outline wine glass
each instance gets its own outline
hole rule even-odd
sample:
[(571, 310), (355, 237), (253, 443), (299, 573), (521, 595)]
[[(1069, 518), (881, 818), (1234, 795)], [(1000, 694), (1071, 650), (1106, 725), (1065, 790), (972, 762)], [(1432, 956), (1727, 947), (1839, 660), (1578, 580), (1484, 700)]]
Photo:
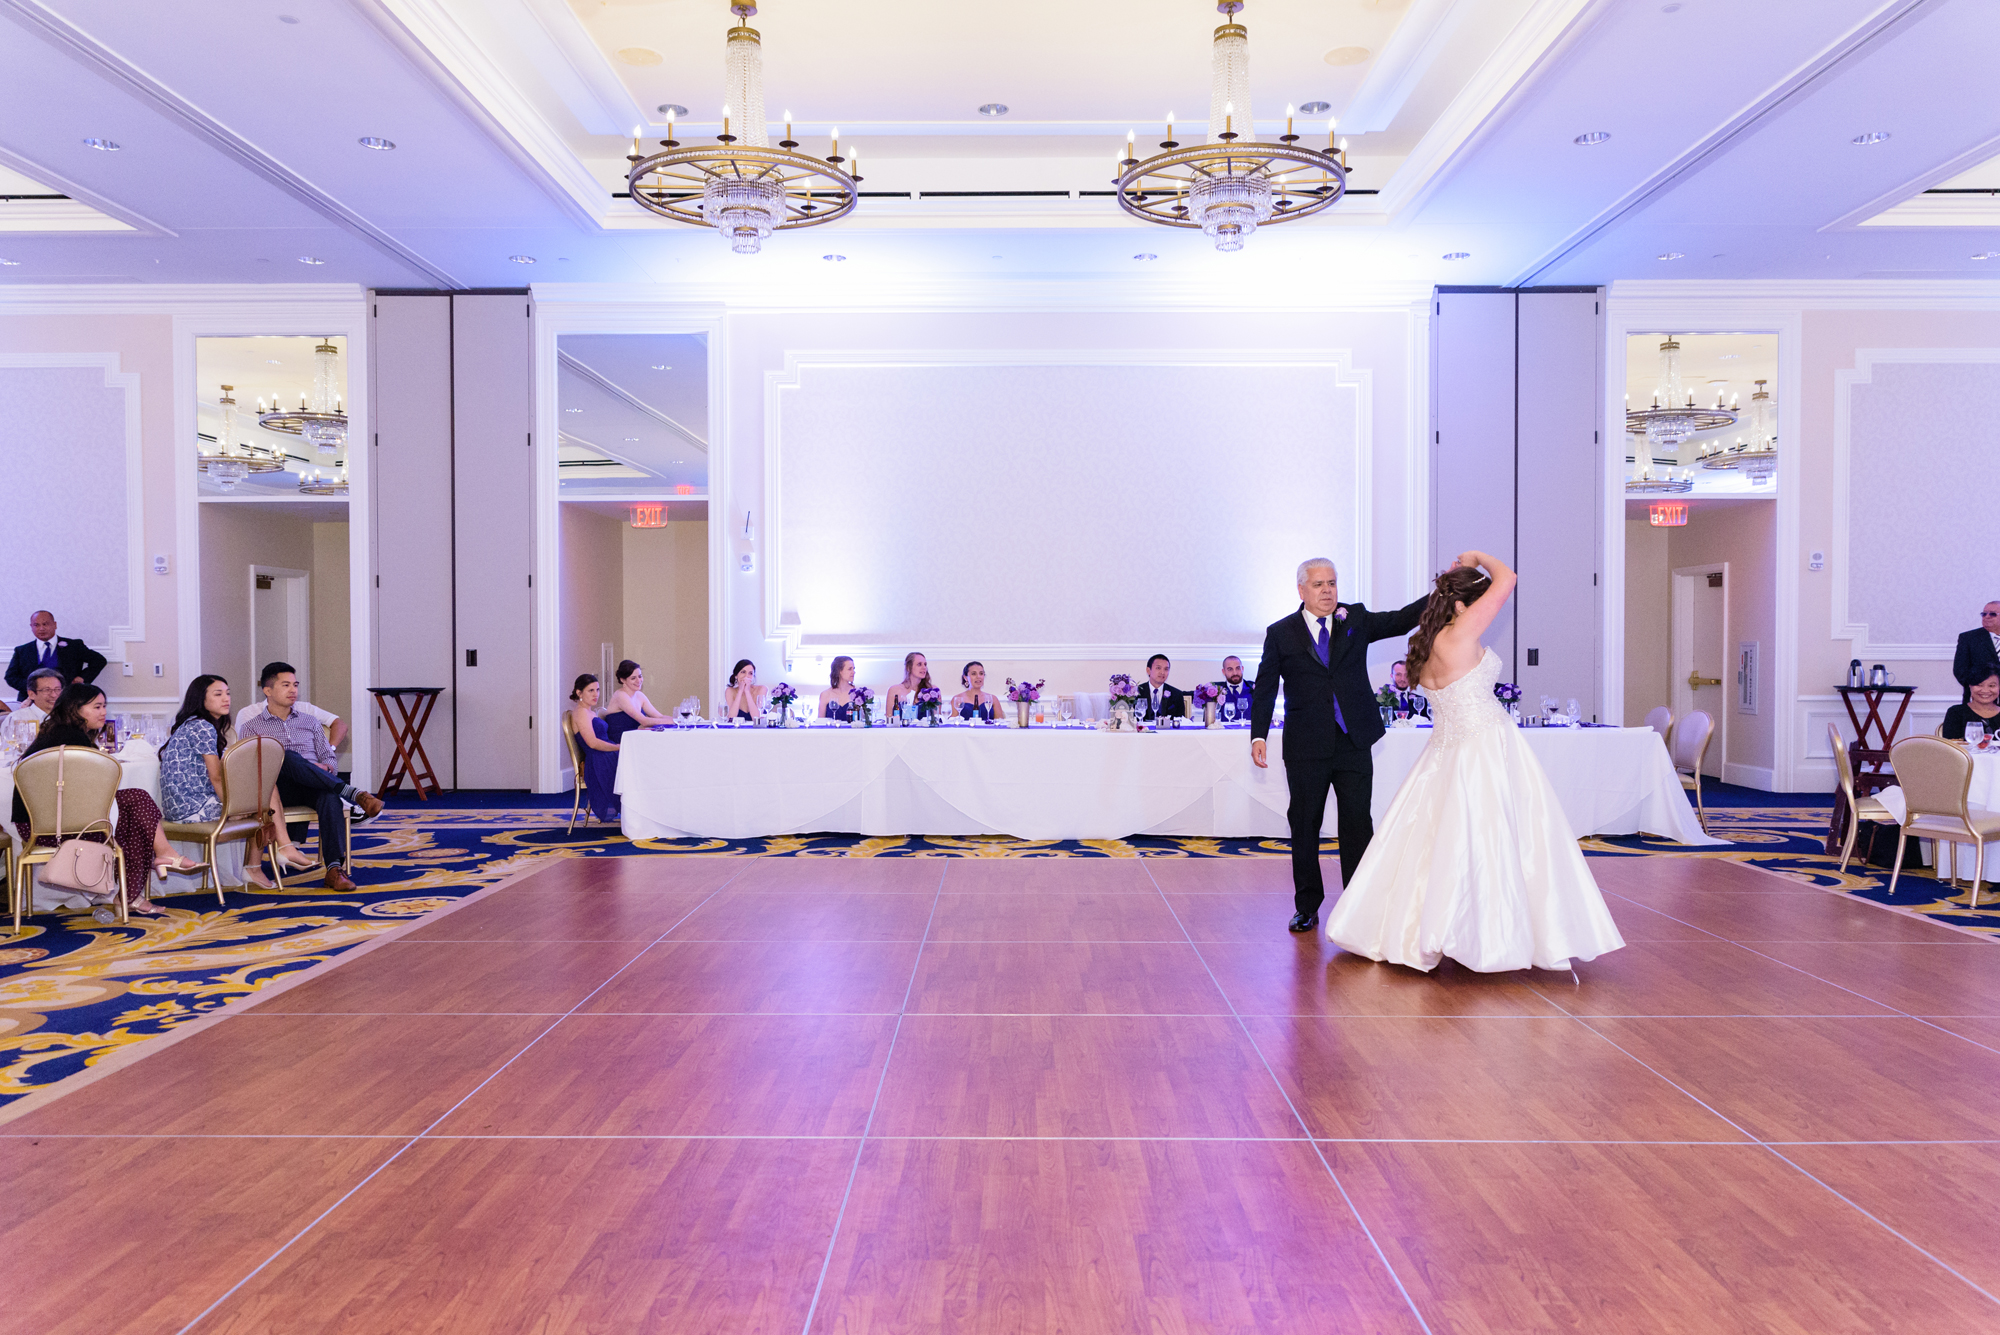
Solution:
[(1237, 714), (1236, 704), (1232, 698), (1223, 702), (1221, 712), (1224, 722), (1233, 722)]
[(1072, 720), (1074, 713), (1074, 701), (1068, 698), (1059, 699), (1059, 716), (1063, 723), (1067, 724)]
[(1963, 739), (1968, 747), (1976, 748), (1980, 745), (1985, 735), (1985, 726), (1981, 721), (1968, 722), (1965, 727)]

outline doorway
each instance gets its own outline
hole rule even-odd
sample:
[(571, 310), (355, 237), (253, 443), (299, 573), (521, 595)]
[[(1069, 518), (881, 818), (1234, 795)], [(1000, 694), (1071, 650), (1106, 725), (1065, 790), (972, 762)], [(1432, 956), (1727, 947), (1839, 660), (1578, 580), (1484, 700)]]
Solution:
[(1727, 750), (1728, 711), (1724, 685), (1729, 658), (1727, 647), (1729, 584), (1727, 562), (1672, 569), (1670, 636), (1671, 707), (1676, 720), (1684, 719), (1692, 710), (1706, 712), (1714, 722), (1714, 733), (1701, 764), (1703, 774), (1720, 779)]
[(301, 699), (311, 700), (311, 623), (310, 572), (255, 564), (250, 567), (249, 640), (252, 658), (243, 680), (254, 687), (265, 664), (282, 661), (296, 666)]

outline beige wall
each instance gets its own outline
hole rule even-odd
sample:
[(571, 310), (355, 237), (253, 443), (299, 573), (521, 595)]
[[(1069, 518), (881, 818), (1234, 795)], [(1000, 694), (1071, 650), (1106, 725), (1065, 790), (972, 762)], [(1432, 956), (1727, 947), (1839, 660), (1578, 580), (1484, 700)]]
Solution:
[[(344, 716), (351, 711), (351, 670), (349, 528), (348, 523), (312, 523), (311, 608), (314, 703)], [(346, 769), (350, 756), (350, 744), (344, 739), (339, 751), (341, 767)], [(372, 727), (373, 719), (350, 719), (350, 728)]]
[(1625, 521), (1625, 690), (1623, 723), (1627, 726), (1640, 726), (1651, 709), (1670, 705), (1670, 612), (1669, 535), (1675, 530), (1654, 527), (1647, 519)]
[(668, 714), (683, 697), (701, 696), (704, 712), (712, 712), (715, 704), (708, 694), (708, 523), (699, 521), (675, 521), (660, 529), (642, 530), (621, 525), (623, 549), (623, 642), (619, 653), (642, 664), (646, 670), (646, 693), (657, 709)]
[(1776, 502), (1746, 501), (1706, 505), (1693, 503), (1687, 526), (1668, 530), (1667, 567), (1672, 569), (1726, 562), (1729, 567), (1727, 587), (1729, 618), (1724, 648), (1724, 707), (1728, 712), (1726, 734), (1722, 778), (1769, 790), (1775, 753), (1774, 703), (1768, 689), (1760, 689), (1759, 712), (1753, 716), (1737, 710), (1733, 667), (1738, 643), (1751, 640), (1760, 643), (1760, 663), (1769, 663), (1776, 632)]
[(612, 517), (596, 514), (575, 505), (561, 506), (560, 673), (566, 695), (569, 683), (582, 673), (600, 673), (601, 644), (614, 644), (613, 661), (624, 654), (625, 577), (624, 525)]

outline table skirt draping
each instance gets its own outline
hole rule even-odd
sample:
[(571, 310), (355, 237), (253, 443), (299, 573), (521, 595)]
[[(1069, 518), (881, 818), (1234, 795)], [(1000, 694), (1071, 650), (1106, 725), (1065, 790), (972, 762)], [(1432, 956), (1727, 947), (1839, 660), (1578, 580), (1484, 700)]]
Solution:
[[(1268, 770), (1252, 764), (1247, 730), (1193, 728), (1157, 734), (1112, 734), (1089, 729), (936, 728), (691, 729), (628, 733), (623, 739), (617, 776), (625, 834), (635, 838), (737, 838), (817, 832), (871, 835), (1006, 835), (1029, 840), (1097, 840), (1143, 835), (1267, 838), (1287, 835), (1288, 788), (1276, 735)], [(1692, 844), (1721, 844), (1702, 832), (1657, 732), (1645, 729), (1527, 729), (1526, 735), (1579, 835), (1650, 833)], [(1379, 820), (1431, 735), (1428, 729), (1392, 730), (1375, 748), (1374, 816)], [(1324, 832), (1333, 834), (1335, 815), (1330, 805)]]

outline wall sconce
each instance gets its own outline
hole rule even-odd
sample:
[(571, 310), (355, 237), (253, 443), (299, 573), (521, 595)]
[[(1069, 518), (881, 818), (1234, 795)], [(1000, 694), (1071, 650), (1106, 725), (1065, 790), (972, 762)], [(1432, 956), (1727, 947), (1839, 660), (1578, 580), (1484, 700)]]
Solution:
[(1671, 527), (1686, 526), (1689, 508), (1686, 503), (1653, 503), (1649, 509), (1649, 520), (1652, 527)]
[(630, 507), (630, 523), (634, 529), (655, 529), (667, 527), (666, 505), (661, 502), (634, 503)]

